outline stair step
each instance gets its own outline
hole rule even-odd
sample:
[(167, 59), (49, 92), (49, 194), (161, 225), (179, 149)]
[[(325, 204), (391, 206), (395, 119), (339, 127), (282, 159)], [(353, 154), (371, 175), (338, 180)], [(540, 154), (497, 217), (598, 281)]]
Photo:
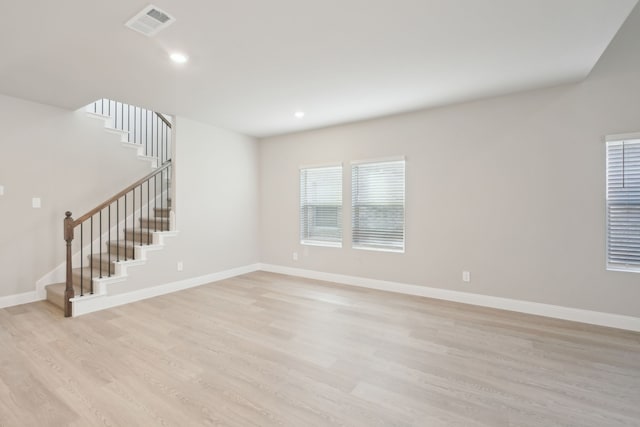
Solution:
[(134, 241), (136, 245), (149, 244), (153, 243), (153, 234), (154, 230), (145, 228), (136, 228), (135, 232), (131, 229), (126, 230), (125, 237), (127, 241)]
[(95, 264), (93, 271), (89, 267), (79, 268), (74, 268), (72, 271), (72, 281), (73, 285), (78, 287), (78, 289), (82, 283), (83, 290), (85, 294), (91, 288), (91, 281), (93, 278), (100, 277), (99, 268), (95, 268)]
[(155, 217), (160, 218), (168, 218), (170, 215), (171, 208), (170, 207), (166, 207), (164, 208), (154, 208), (154, 213)]
[(101, 272), (103, 277), (111, 272), (111, 274), (115, 274), (115, 266), (116, 256), (113, 252), (111, 255), (111, 259), (109, 261), (109, 253), (95, 253), (92, 255), (87, 256), (89, 264), (93, 258), (93, 269), (98, 271), (98, 277), (100, 274), (100, 265), (102, 265)]
[(160, 217), (148, 218), (142, 217), (144, 218), (139, 218), (140, 224), (142, 228), (147, 228), (156, 231), (169, 231), (169, 218), (164, 217)]
[[(72, 283), (74, 290), (75, 296), (88, 295), (91, 293), (91, 277), (99, 277), (99, 271), (94, 270), (93, 274), (89, 268), (77, 268), (72, 270)], [(66, 283), (63, 282), (46, 286), (47, 300), (64, 310), (64, 296), (66, 288)], [(83, 278), (81, 287), (81, 271)]]
[[(60, 308), (64, 310), (64, 295), (66, 287), (66, 283), (57, 283), (59, 284), (54, 284), (46, 286), (47, 300)], [(79, 295), (79, 287), (77, 291)]]
[(132, 240), (128, 240), (122, 239), (118, 241), (116, 240), (107, 242), (107, 247), (110, 248), (112, 258), (115, 257), (116, 261), (119, 260), (121, 261), (133, 258), (135, 249), (134, 246), (140, 244), (140, 241), (135, 242)]

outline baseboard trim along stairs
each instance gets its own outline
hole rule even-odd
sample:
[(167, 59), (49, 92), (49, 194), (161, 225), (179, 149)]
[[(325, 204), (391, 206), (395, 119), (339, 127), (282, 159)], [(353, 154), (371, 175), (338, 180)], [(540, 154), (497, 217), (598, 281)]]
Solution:
[(164, 284), (124, 293), (113, 295), (106, 295), (101, 298), (83, 298), (73, 303), (73, 317), (79, 316), (93, 312), (127, 304), (146, 299), (200, 286), (238, 276), (259, 270), (259, 264), (254, 264), (246, 266), (235, 268), (205, 275), (174, 282)]

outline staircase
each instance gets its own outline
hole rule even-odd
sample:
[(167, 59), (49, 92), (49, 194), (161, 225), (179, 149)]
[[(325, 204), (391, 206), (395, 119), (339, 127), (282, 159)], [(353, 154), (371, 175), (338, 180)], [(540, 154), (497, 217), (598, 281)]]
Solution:
[(45, 286), (48, 301), (61, 308), (66, 317), (72, 316), (76, 305), (109, 296), (109, 284), (126, 281), (128, 268), (144, 265), (150, 252), (164, 248), (164, 239), (175, 235), (173, 223), (171, 196), (171, 124), (162, 114), (110, 100), (100, 100), (86, 107), (90, 116), (104, 120), (106, 130), (122, 135), (122, 145), (136, 148), (138, 156), (146, 160), (150, 160), (153, 171), (80, 217), (73, 219), (71, 212), (67, 212), (64, 222), (64, 235), (67, 246), (66, 281)]

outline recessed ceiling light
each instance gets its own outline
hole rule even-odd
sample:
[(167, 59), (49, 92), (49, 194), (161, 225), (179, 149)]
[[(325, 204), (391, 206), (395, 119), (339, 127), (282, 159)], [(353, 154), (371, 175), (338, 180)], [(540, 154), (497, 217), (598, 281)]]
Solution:
[(299, 119), (304, 117), (305, 115), (305, 113), (301, 111), (298, 111), (294, 113), (294, 116)]
[(175, 62), (181, 64), (186, 63), (188, 59), (188, 57), (183, 54), (179, 53), (173, 53), (170, 55), (170, 59)]

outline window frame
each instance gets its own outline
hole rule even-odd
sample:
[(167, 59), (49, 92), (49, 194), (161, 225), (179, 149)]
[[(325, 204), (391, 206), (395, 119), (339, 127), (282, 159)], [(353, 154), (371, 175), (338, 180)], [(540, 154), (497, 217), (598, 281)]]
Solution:
[[(406, 251), (407, 243), (406, 226), (406, 222), (407, 200), (406, 202), (407, 186), (406, 172), (407, 162), (405, 156), (397, 156), (393, 157), (377, 158), (372, 159), (356, 160), (350, 162), (351, 170), (351, 216), (351, 249), (404, 254)], [(355, 183), (354, 176), (355, 167), (365, 164), (391, 163), (394, 162), (402, 162), (403, 166), (402, 193), (403, 197), (402, 206), (402, 247), (365, 245), (356, 242), (355, 230), (356, 232), (355, 222), (356, 208), (354, 186)]]
[[(307, 246), (316, 246), (336, 248), (342, 248), (344, 239), (344, 226), (343, 222), (344, 208), (344, 168), (342, 162), (323, 164), (313, 165), (300, 165), (298, 171), (298, 200), (299, 244)], [(326, 205), (329, 206), (336, 206), (338, 209), (336, 216), (337, 229), (339, 234), (339, 241), (322, 240), (318, 240), (310, 238), (305, 239), (303, 219), (303, 208), (311, 205), (307, 203), (303, 205), (302, 178), (303, 171), (315, 169), (333, 169), (340, 168), (340, 183), (339, 187), (340, 205)]]
[(610, 166), (609, 149), (610, 145), (623, 143), (628, 141), (636, 144), (640, 144), (640, 133), (628, 133), (630, 134), (607, 135), (605, 138), (605, 208), (605, 256), (606, 270), (611, 271), (623, 272), (640, 273), (640, 262), (628, 264), (623, 263), (611, 262), (610, 257), (610, 220), (609, 209), (610, 205), (609, 190), (609, 175)]

